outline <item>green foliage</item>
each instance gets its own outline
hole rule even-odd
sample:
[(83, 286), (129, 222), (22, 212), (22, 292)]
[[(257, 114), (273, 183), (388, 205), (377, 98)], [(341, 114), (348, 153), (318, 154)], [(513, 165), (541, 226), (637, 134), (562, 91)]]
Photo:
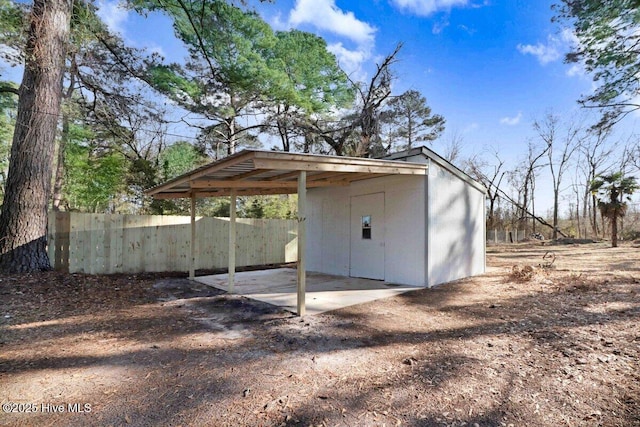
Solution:
[(571, 24), (579, 42), (567, 56), (567, 61), (581, 63), (599, 84), (594, 93), (582, 99), (583, 104), (605, 107), (607, 112), (603, 120), (606, 122), (619, 119), (621, 115), (640, 108), (635, 98), (640, 92), (640, 81), (637, 77), (640, 73), (640, 11), (638, 2), (634, 0), (563, 0), (562, 4), (556, 7), (558, 18)]
[[(9, 159), (15, 121), (15, 116), (17, 108), (17, 96), (9, 92), (0, 92), (0, 204), (4, 195), (4, 184), (6, 180), (9, 163)], [(15, 85), (8, 83), (0, 83), (15, 88)]]
[(601, 212), (602, 216), (611, 220), (612, 228), (612, 247), (617, 247), (617, 219), (625, 215), (627, 208), (627, 202), (631, 200), (631, 196), (636, 190), (640, 188), (634, 176), (625, 176), (621, 171), (606, 175), (600, 175), (591, 183), (590, 190), (596, 197), (598, 201), (598, 206)]
[(252, 196), (241, 199), (239, 213), (240, 217), (253, 218), (278, 219), (290, 219), (295, 218), (297, 211), (297, 196), (282, 195), (280, 196)]
[(163, 150), (159, 156), (159, 163), (161, 167), (162, 175), (162, 180), (168, 180), (183, 174), (207, 162), (207, 159), (191, 144), (185, 141), (181, 141), (173, 144)]
[(27, 24), (28, 5), (24, 3), (20, 3), (8, 0), (0, 0), (0, 46), (5, 46), (5, 49), (0, 49), (0, 57), (12, 65), (22, 64), (24, 59), (23, 54), (23, 49), (26, 43), (25, 29)]
[(303, 151), (308, 151), (309, 147), (308, 133), (302, 132), (301, 123), (309, 123), (311, 115), (351, 106), (354, 100), (355, 89), (344, 72), (338, 65), (335, 56), (328, 51), (324, 39), (309, 33), (296, 30), (286, 32), (276, 32), (277, 42), (274, 47), (272, 65), (283, 72), (286, 78), (271, 95), (273, 99), (272, 116), (267, 120), (276, 122), (277, 135), (281, 138), (283, 151), (290, 151), (294, 142), (303, 144)]
[(264, 218), (264, 202), (260, 199), (256, 197), (252, 197), (248, 202), (245, 207), (244, 212), (244, 216), (248, 218)]
[(590, 190), (596, 197), (603, 216), (611, 219), (623, 216), (626, 212), (627, 202), (631, 200), (631, 196), (639, 187), (635, 177), (631, 176), (625, 176), (621, 171), (606, 175), (600, 175), (592, 182)]
[(157, 89), (171, 98), (178, 101), (184, 108), (196, 106), (202, 100), (202, 94), (199, 86), (194, 82), (185, 77), (181, 76), (182, 70), (178, 65), (174, 64), (169, 66), (163, 65), (158, 65), (149, 69), (149, 76), (154, 85)]
[(125, 158), (122, 154), (111, 151), (105, 151), (94, 148), (90, 145), (93, 134), (89, 129), (84, 126), (72, 124), (68, 141), (65, 148), (65, 168), (66, 172), (64, 194), (69, 209), (87, 212), (102, 212), (112, 210), (115, 196), (124, 192), (125, 175), (127, 171)]
[(219, 142), (227, 144), (229, 153), (234, 152), (240, 135), (249, 131), (238, 124), (239, 118), (253, 113), (256, 103), (267, 100), (274, 93), (282, 94), (286, 92), (286, 77), (281, 70), (271, 66), (273, 59), (273, 50), (277, 40), (269, 25), (255, 13), (246, 11), (220, 0), (183, 2), (174, 0), (161, 2), (153, 1), (137, 1), (133, 4), (140, 10), (160, 10), (173, 19), (176, 36), (183, 41), (189, 52), (189, 58), (184, 66), (175, 64), (152, 67), (148, 77), (155, 87), (187, 110), (200, 114), (215, 123), (202, 133), (213, 148)]
[[(140, 11), (155, 10), (163, 12), (173, 19), (176, 36), (183, 41), (189, 52), (189, 57), (185, 65), (172, 64), (153, 67), (149, 72), (149, 79), (157, 89), (186, 109), (203, 116), (214, 123), (200, 133), (204, 145), (217, 155), (218, 145), (225, 144), (231, 154), (240, 143), (249, 146), (253, 141), (251, 131), (270, 127), (275, 120), (285, 150), (289, 150), (289, 137), (302, 137), (301, 132), (295, 130), (295, 121), (314, 113), (327, 111), (334, 107), (341, 107), (353, 102), (353, 90), (345, 73), (338, 67), (336, 57), (328, 51), (325, 40), (312, 34), (296, 30), (276, 33), (256, 13), (244, 10), (221, 0), (207, 1), (197, 0), (185, 2), (179, 0), (165, 1), (146, 0), (133, 2)], [(257, 123), (247, 127), (240, 126), (240, 118), (252, 117), (265, 112), (269, 112), (269, 120), (264, 124)]]
[(206, 199), (198, 200), (197, 205), (197, 211), (202, 215), (212, 217), (230, 217), (230, 202), (229, 198), (225, 198), (217, 197), (218, 198)]
[(426, 98), (417, 91), (413, 90), (409, 90), (391, 100), (381, 114), (381, 120), (385, 126), (389, 126), (388, 141), (390, 147), (394, 144), (400, 145), (401, 149), (410, 149), (416, 142), (430, 142), (439, 137), (444, 130), (445, 119), (441, 116), (436, 114), (432, 114), (432, 109), (426, 104)]
[(343, 107), (353, 102), (354, 96), (354, 91), (345, 73), (338, 65), (335, 56), (327, 50), (326, 40), (313, 34), (297, 30), (276, 32), (277, 42), (274, 47), (272, 64), (286, 75), (288, 81), (282, 82), (280, 86), (286, 90), (275, 98), (286, 104), (295, 106), (303, 110), (307, 113), (323, 112), (334, 106)]

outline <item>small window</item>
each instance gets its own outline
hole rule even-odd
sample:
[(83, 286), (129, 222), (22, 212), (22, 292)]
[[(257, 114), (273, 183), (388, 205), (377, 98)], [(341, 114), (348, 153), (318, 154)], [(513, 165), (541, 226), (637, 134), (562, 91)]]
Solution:
[(371, 216), (369, 215), (365, 215), (367, 216), (362, 216), (362, 239), (371, 239)]

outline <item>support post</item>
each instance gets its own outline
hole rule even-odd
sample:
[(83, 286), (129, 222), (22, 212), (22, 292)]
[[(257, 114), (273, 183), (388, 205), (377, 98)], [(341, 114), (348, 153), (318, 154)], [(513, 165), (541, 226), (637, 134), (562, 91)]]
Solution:
[(196, 198), (195, 194), (191, 194), (190, 215), (190, 219), (191, 237), (190, 246), (189, 269), (189, 280), (194, 280), (195, 276), (195, 262), (196, 240), (196, 225), (195, 216)]
[(297, 314), (301, 317), (305, 315), (306, 309), (305, 305), (306, 287), (306, 171), (300, 171), (298, 178), (298, 204), (297, 245)]
[(236, 262), (236, 198), (237, 200), (236, 190), (231, 190), (230, 201), (230, 209), (229, 232), (228, 264), (228, 293), (234, 293), (234, 286)]

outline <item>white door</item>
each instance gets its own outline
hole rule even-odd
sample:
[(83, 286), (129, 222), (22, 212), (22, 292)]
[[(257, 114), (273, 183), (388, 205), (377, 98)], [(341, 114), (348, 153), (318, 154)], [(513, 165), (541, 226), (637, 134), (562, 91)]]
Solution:
[(384, 280), (385, 276), (384, 266), (385, 254), (384, 193), (375, 193), (367, 195), (351, 197), (351, 213), (350, 230), (351, 234), (350, 257), (350, 276), (380, 280)]

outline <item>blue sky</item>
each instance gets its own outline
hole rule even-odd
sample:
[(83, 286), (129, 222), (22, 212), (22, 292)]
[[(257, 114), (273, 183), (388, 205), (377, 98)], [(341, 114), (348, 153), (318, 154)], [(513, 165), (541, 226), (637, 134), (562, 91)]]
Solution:
[[(304, 30), (316, 32), (325, 37), (344, 65), (357, 75), (370, 74), (374, 63), (392, 50), (399, 41), (404, 43), (396, 69), (398, 77), (394, 87), (396, 94), (408, 89), (418, 89), (428, 100), (434, 111), (445, 116), (448, 128), (462, 134), (467, 145), (477, 151), (487, 144), (509, 154), (531, 134), (531, 120), (550, 110), (560, 114), (573, 114), (578, 108), (575, 99), (592, 88), (590, 79), (579, 72), (579, 67), (563, 64), (563, 57), (572, 41), (571, 33), (552, 23), (551, 1), (412, 0), (379, 0), (374, 2), (298, 0), (259, 6), (259, 10), (268, 21), (285, 28), (294, 26)], [(357, 65), (353, 58), (365, 58)]]
[[(526, 151), (526, 140), (535, 136), (531, 127), (531, 121), (549, 111), (571, 117), (580, 114), (576, 99), (593, 88), (591, 79), (582, 72), (579, 66), (564, 63), (563, 58), (573, 40), (571, 32), (551, 22), (553, 1), (491, 0), (386, 0), (362, 1), (328, 0), (276, 0), (272, 3), (255, 1), (249, 2), (274, 29), (296, 28), (316, 33), (325, 38), (342, 65), (355, 79), (366, 80), (374, 70), (376, 64), (401, 41), (404, 45), (395, 68), (397, 76), (393, 90), (397, 94), (409, 89), (418, 90), (425, 96), (433, 111), (446, 117), (448, 134), (454, 131), (464, 138), (465, 153), (479, 152), (488, 147), (498, 149), (506, 157), (515, 159)], [(169, 20), (155, 14), (144, 18), (118, 8), (116, 1), (102, 0), (103, 16), (132, 44), (161, 52), (172, 61), (184, 56), (185, 52), (173, 36)], [(635, 116), (624, 121), (621, 130), (629, 134), (635, 127)]]
[[(364, 80), (370, 76), (376, 64), (401, 41), (404, 45), (395, 68), (394, 94), (399, 94), (409, 89), (419, 90), (435, 112), (447, 119), (445, 135), (432, 146), (436, 151), (444, 150), (443, 146), (454, 132), (463, 138), (465, 157), (495, 149), (513, 166), (526, 155), (527, 141), (536, 138), (530, 123), (550, 110), (566, 118), (578, 117), (582, 111), (576, 102), (581, 94), (589, 93), (593, 86), (591, 78), (583, 73), (581, 67), (563, 62), (564, 56), (574, 41), (571, 31), (551, 22), (553, 1), (539, 0), (379, 0), (365, 1), (329, 0), (276, 0), (272, 3), (247, 0), (275, 30), (295, 28), (318, 34), (326, 39), (331, 51), (335, 53), (344, 69), (354, 78)], [(173, 62), (185, 56), (185, 50), (174, 37), (169, 20), (155, 13), (145, 18), (119, 8), (116, 1), (102, 0), (98, 2), (104, 19), (131, 44), (160, 52)], [(637, 116), (631, 115), (618, 127), (618, 137), (626, 138), (635, 132)], [(551, 192), (542, 183), (542, 197)]]

